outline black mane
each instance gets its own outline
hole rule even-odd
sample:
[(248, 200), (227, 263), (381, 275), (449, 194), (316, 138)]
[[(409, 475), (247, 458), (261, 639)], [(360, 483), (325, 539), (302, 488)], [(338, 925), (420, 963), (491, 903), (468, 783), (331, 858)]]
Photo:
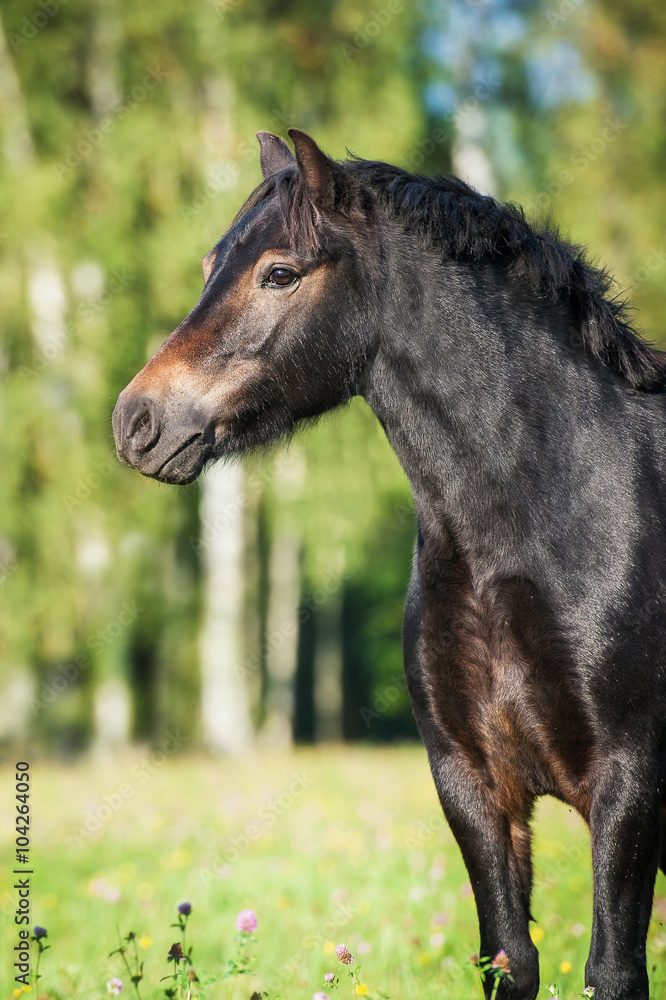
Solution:
[[(370, 189), (381, 206), (429, 245), (448, 258), (476, 263), (492, 259), (505, 259), (551, 303), (567, 303), (579, 322), (585, 352), (624, 377), (632, 388), (647, 391), (663, 391), (666, 384), (666, 355), (645, 342), (629, 322), (626, 300), (611, 293), (615, 281), (607, 271), (591, 264), (584, 249), (562, 238), (557, 229), (547, 225), (538, 227), (528, 222), (522, 209), (481, 194), (459, 178), (438, 176), (434, 178), (411, 174), (394, 165), (356, 158), (336, 164), (348, 183), (340, 185), (341, 199), (340, 210), (351, 218), (363, 216), (364, 190)], [(275, 193), (286, 229), (295, 244), (316, 249), (319, 243), (319, 214), (309, 198), (300, 174), (295, 168), (282, 171), (260, 184), (240, 211), (237, 220), (252, 207)]]

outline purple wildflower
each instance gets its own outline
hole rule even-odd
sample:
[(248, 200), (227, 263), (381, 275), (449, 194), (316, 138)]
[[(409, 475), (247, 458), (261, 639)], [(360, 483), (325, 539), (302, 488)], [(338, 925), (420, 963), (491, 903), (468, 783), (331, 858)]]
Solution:
[(337, 957), (342, 964), (349, 965), (353, 962), (353, 956), (345, 945), (341, 943), (337, 945), (335, 949)]
[(256, 915), (252, 909), (243, 909), (238, 915), (236, 921), (236, 928), (239, 932), (251, 934), (256, 932), (258, 927), (258, 921)]
[(501, 973), (506, 974), (510, 973), (510, 967), (509, 958), (505, 950), (501, 949), (495, 956), (492, 962), (492, 967), (501, 971)]

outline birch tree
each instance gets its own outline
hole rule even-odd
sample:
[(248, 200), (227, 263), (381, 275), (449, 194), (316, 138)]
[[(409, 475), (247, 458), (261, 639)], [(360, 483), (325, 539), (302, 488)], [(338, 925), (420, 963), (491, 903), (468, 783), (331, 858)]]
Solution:
[(201, 505), (201, 561), (204, 602), (200, 649), (202, 736), (204, 744), (214, 752), (238, 752), (249, 748), (253, 737), (247, 681), (248, 674), (242, 632), (244, 579), (243, 552), (243, 525), (244, 511), (243, 470), (240, 464), (216, 464), (204, 475)]

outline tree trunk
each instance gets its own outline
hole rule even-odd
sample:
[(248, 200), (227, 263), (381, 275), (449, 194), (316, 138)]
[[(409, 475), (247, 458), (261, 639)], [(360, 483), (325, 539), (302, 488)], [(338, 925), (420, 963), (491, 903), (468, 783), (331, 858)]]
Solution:
[(243, 566), (244, 477), (242, 466), (217, 464), (211, 468), (203, 478), (203, 493), (201, 505), (201, 560), (204, 612), (200, 643), (201, 683), (201, 706), (204, 744), (214, 752), (239, 752), (251, 746), (253, 737), (242, 634), (243, 596), (244, 579)]
[(482, 193), (495, 197), (497, 193), (497, 187), (494, 172), (489, 158), (481, 145), (472, 138), (466, 136), (464, 127), (460, 127), (452, 152), (452, 164), (454, 173)]
[(126, 746), (129, 740), (132, 704), (132, 694), (125, 678), (117, 675), (96, 681), (94, 693), (94, 739), (93, 748), (95, 753), (103, 756), (109, 752)]
[(277, 746), (284, 746), (293, 742), (293, 736), (298, 637), (298, 610), (300, 595), (300, 566), (301, 546), (300, 537), (293, 531), (279, 534), (272, 543), (269, 576), (269, 598), (266, 635), (266, 717), (261, 736), (267, 743)]
[(23, 168), (34, 160), (34, 148), (29, 126), (23, 93), (7, 45), (7, 41), (1, 20), (0, 21), (0, 92), (2, 96), (1, 118), (3, 125), (2, 151), (7, 161), (17, 169)]
[(284, 746), (293, 742), (295, 718), (295, 692), (298, 657), (299, 626), (298, 615), (301, 593), (302, 532), (292, 504), (303, 494), (306, 469), (304, 455), (300, 449), (292, 446), (277, 458), (274, 468), (274, 507), (273, 538), (270, 551), (268, 606), (264, 647), (266, 672), (265, 715), (262, 737), (269, 744)]
[(340, 588), (336, 589), (320, 602), (318, 598), (319, 591), (315, 591), (313, 598), (317, 605), (315, 623), (314, 685), (315, 725), (315, 738), (317, 742), (343, 739), (343, 655), (342, 632), (342, 604)]

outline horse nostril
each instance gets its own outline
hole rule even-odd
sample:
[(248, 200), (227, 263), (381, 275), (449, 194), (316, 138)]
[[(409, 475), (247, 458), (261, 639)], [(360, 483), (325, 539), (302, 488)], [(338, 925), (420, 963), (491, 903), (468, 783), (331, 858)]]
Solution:
[(160, 435), (160, 425), (152, 401), (145, 400), (140, 403), (127, 425), (126, 435), (134, 451), (144, 452), (153, 447)]

